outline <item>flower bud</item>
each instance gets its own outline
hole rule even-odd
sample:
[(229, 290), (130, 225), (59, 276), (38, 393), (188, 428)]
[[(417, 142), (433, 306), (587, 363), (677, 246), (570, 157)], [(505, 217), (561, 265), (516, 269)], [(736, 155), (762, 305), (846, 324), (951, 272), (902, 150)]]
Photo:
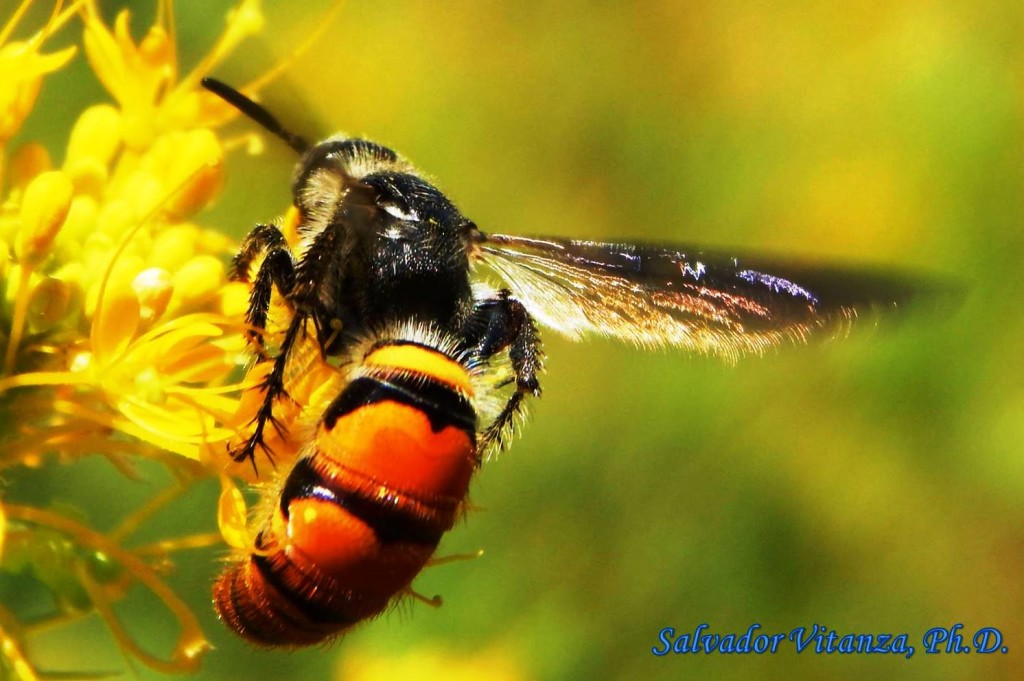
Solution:
[(174, 276), (175, 297), (180, 305), (189, 305), (203, 302), (215, 296), (225, 281), (225, 271), (223, 263), (217, 258), (207, 255), (199, 255), (187, 262)]
[(148, 323), (160, 317), (166, 308), (174, 290), (174, 283), (172, 275), (166, 270), (159, 268), (148, 268), (139, 273), (132, 282), (132, 287), (138, 298), (140, 305), (140, 316), (143, 323)]
[(46, 277), (33, 288), (28, 308), (27, 322), (30, 330), (35, 333), (47, 331), (51, 329), (64, 319), (74, 308), (76, 299), (80, 301), (81, 292), (72, 284), (53, 277)]
[(166, 191), (171, 192), (166, 207), (166, 213), (178, 218), (187, 218), (205, 207), (219, 192), (223, 183), (223, 149), (213, 133), (206, 129), (199, 129), (182, 135), (165, 177)]
[(62, 227), (70, 207), (73, 194), (73, 186), (68, 177), (60, 171), (49, 171), (39, 175), (30, 182), (24, 194), (20, 211), (20, 225), (17, 241), (17, 255), (22, 262), (34, 266), (45, 258), (55, 237)]
[(65, 169), (85, 159), (97, 161), (104, 165), (108, 165), (118, 150), (121, 143), (121, 116), (117, 109), (107, 104), (91, 106), (80, 115), (73, 128), (65, 157)]

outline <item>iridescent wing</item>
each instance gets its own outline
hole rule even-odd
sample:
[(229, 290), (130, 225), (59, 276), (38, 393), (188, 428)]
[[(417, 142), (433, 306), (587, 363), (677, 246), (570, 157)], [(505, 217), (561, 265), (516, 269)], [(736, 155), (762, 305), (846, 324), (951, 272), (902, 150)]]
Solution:
[(759, 258), (735, 257), (677, 246), (604, 243), (543, 237), (539, 238), (479, 234), (472, 250), (473, 258), (494, 270), (539, 322), (572, 338), (594, 333), (628, 341), (643, 347), (674, 346), (731, 359), (789, 341), (799, 342), (818, 329), (845, 329), (860, 312), (896, 307), (914, 292), (913, 281), (902, 275)]

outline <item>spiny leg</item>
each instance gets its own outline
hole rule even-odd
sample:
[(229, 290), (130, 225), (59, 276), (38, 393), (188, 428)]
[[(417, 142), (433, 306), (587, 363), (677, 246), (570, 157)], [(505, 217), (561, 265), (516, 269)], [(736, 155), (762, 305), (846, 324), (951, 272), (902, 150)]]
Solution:
[[(262, 440), (267, 423), (271, 424), (279, 434), (284, 435), (283, 427), (274, 415), (274, 404), (280, 398), (289, 398), (284, 381), (289, 356), (300, 335), (307, 333), (307, 321), (312, 320), (319, 338), (322, 326), (314, 311), (314, 302), (318, 287), (325, 279), (326, 272), (334, 262), (334, 254), (337, 242), (337, 224), (330, 224), (317, 235), (300, 262), (289, 271), (287, 279), (290, 283), (286, 297), (293, 306), (293, 315), (277, 354), (273, 359), (274, 365), (261, 385), (265, 397), (253, 421), (254, 425), (252, 434), (242, 448), (229, 452), (235, 461), (251, 460), (255, 468), (255, 452), (258, 447), (263, 449), (272, 460), (272, 454)], [(255, 291), (260, 279), (258, 274), (251, 300), (255, 300), (257, 295)], [(241, 256), (247, 253), (247, 244), (243, 244)], [(261, 274), (267, 265), (268, 257), (261, 267)], [(272, 274), (267, 274), (272, 281), (279, 284)], [(279, 237), (281, 231), (275, 229)]]
[(279, 350), (279, 354), (275, 357), (273, 367), (258, 388), (265, 395), (253, 421), (252, 433), (240, 449), (229, 449), (229, 453), (235, 462), (240, 462), (249, 459), (255, 468), (255, 454), (257, 447), (262, 448), (272, 462), (273, 454), (264, 442), (264, 433), (267, 423), (271, 424), (282, 438), (285, 434), (283, 427), (274, 415), (274, 405), (279, 398), (289, 398), (284, 383), (284, 379), (288, 356), (300, 334), (305, 333), (306, 315), (297, 312), (293, 316)]
[(233, 281), (251, 282), (251, 266), (258, 256), (274, 248), (287, 248), (286, 240), (278, 227), (271, 224), (257, 224), (244, 239), (238, 252), (233, 258), (228, 273), (228, 278)]
[(485, 452), (492, 447), (501, 448), (513, 428), (515, 419), (522, 411), (524, 399), (527, 395), (540, 396), (541, 391), (537, 375), (542, 371), (543, 354), (534, 320), (522, 304), (511, 296), (510, 290), (501, 290), (493, 297), (480, 302), (468, 325), (477, 325), (480, 330), (476, 350), (481, 359), (486, 359), (507, 348), (510, 362), (514, 373), (515, 390), (497, 417), (480, 435), (479, 450)]
[(254, 228), (243, 242), (241, 249), (232, 261), (230, 276), (235, 281), (250, 281), (252, 264), (259, 255), (264, 256), (252, 285), (246, 319), (248, 326), (245, 333), (247, 339), (255, 349), (260, 361), (267, 359), (264, 336), (274, 286), (286, 301), (291, 296), (295, 283), (295, 262), (284, 237), (277, 226), (262, 224)]

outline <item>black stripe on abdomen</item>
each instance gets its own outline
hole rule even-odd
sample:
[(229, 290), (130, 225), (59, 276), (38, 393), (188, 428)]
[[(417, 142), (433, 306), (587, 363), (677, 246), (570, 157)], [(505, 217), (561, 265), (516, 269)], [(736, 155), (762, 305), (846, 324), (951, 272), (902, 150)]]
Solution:
[[(262, 579), (301, 612), (303, 617), (313, 624), (328, 624), (340, 627), (350, 626), (360, 621), (363, 617), (349, 615), (344, 600), (338, 601), (331, 590), (322, 588), (322, 584), (315, 578), (300, 572), (283, 551), (268, 555), (253, 554), (250, 559)], [(289, 617), (286, 608), (275, 608), (276, 617), (286, 620), (291, 628), (303, 631), (311, 629), (302, 620)]]
[(337, 483), (342, 481), (328, 482), (314, 467), (309, 457), (299, 460), (290, 473), (281, 494), (280, 509), (285, 519), (289, 517), (291, 502), (299, 499), (314, 498), (324, 502), (336, 504), (368, 526), (381, 543), (404, 542), (424, 544), (436, 546), (447, 528), (417, 517), (406, 509), (385, 505), (382, 500), (365, 498), (351, 491), (346, 490)]
[(391, 401), (410, 406), (420, 411), (428, 418), (433, 431), (438, 432), (449, 425), (467, 433), (471, 440), (475, 440), (476, 424), (476, 413), (468, 399), (450, 387), (424, 377), (393, 376), (386, 379), (364, 376), (350, 382), (328, 407), (323, 415), (323, 423), (328, 430), (333, 428), (338, 419), (364, 406), (384, 401)]

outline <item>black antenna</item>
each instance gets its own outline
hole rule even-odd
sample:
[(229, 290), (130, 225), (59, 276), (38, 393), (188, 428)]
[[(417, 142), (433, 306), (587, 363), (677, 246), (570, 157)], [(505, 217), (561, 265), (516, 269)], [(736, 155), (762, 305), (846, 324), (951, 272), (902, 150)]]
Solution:
[(280, 123), (269, 111), (229, 85), (210, 77), (206, 77), (201, 80), (202, 86), (228, 103), (271, 133), (283, 140), (287, 145), (300, 154), (304, 154), (311, 146), (305, 139), (286, 130)]

